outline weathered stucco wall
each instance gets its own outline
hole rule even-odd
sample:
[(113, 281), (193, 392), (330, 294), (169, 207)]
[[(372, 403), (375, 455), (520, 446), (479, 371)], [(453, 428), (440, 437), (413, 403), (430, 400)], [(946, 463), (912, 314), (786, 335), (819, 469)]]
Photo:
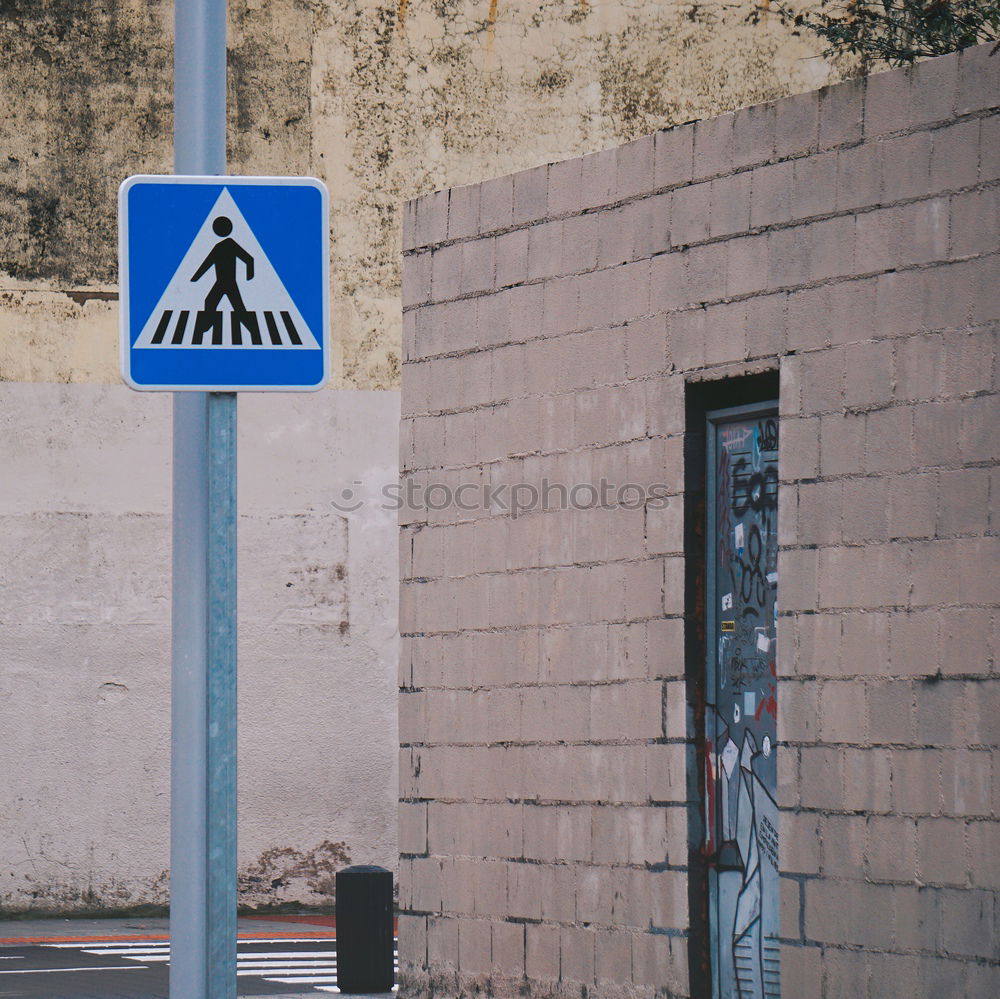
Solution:
[[(1000, 59), (986, 45), (888, 73), (658, 132), (608, 151), (421, 198), (408, 205), (404, 244), (403, 479), (414, 500), (401, 522), (400, 790), (400, 968), (404, 995), (664, 999), (708, 995), (708, 865), (736, 874), (743, 902), (720, 924), (719, 952), (743, 962), (746, 995), (776, 994), (769, 959), (780, 947), (781, 996), (883, 998), (1000, 995), (999, 538), (997, 538), (1000, 296)], [(719, 682), (746, 695), (742, 711), (777, 712), (775, 826), (702, 801), (709, 763), (713, 774), (735, 766), (722, 734), (740, 721), (737, 712), (716, 723), (705, 679), (706, 647), (714, 648), (733, 621), (714, 621), (706, 609), (705, 410), (777, 399), (775, 477), (756, 480), (761, 494), (738, 502), (777, 503), (777, 631), (752, 664), (729, 656)], [(746, 599), (734, 592), (764, 584), (751, 535), (723, 610)], [(730, 495), (753, 495), (755, 478), (734, 461)], [(742, 524), (722, 521), (720, 535), (742, 550)], [(774, 895), (755, 893), (766, 862)]]
[[(609, 146), (659, 127), (825, 84), (838, 72), (770, 16), (759, 26), (745, 24), (752, 2), (670, 5), (646, 0), (549, 0), (535, 4), (479, 0), (231, 0), (230, 7), (230, 172), (313, 174), (327, 181), (331, 190), (335, 386), (369, 388), (394, 387), (399, 377), (399, 204), (415, 195)], [(66, 0), (4, 0), (0, 5), (0, 45), (6, 82), (0, 98), (0, 139), (6, 154), (0, 177), (0, 380), (117, 382), (115, 190), (131, 172), (169, 172), (172, 164), (172, 4), (164, 0), (115, 0), (95, 6)]]
[[(169, 852), (170, 687), (170, 399), (165, 395), (139, 394), (118, 386), (0, 385), (0, 733), (0, 909), (110, 907), (167, 901)], [(329, 903), (330, 862), (341, 867), (345, 855), (330, 845), (341, 843), (352, 861), (396, 867), (396, 514), (374, 502), (344, 503), (342, 491), (359, 478), (370, 486), (395, 480), (399, 396), (393, 392), (329, 392), (302, 396), (243, 396), (240, 400), (239, 858), (241, 901), (253, 905), (292, 899)]]

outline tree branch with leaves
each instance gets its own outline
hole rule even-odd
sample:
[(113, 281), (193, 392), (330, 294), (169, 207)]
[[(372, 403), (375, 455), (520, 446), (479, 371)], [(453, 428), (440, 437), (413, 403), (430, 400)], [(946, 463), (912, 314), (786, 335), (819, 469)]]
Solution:
[(860, 57), (866, 70), (878, 61), (893, 67), (911, 64), (921, 58), (942, 55), (967, 47), (988, 42), (998, 42), (990, 54), (995, 54), (1000, 47), (1000, 0), (822, 0), (806, 9), (779, 1), (772, 5), (766, 2), (750, 16), (755, 21), (771, 10), (786, 24), (813, 32), (825, 42), (824, 57), (849, 54)]

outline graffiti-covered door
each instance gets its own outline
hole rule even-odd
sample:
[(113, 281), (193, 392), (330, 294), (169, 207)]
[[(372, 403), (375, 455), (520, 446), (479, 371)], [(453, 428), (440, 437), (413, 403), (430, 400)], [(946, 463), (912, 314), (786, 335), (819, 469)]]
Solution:
[(709, 859), (709, 915), (714, 999), (779, 997), (779, 948), (778, 817), (776, 800), (777, 498), (778, 425), (775, 403), (710, 412), (707, 418), (707, 488), (706, 701), (706, 852)]

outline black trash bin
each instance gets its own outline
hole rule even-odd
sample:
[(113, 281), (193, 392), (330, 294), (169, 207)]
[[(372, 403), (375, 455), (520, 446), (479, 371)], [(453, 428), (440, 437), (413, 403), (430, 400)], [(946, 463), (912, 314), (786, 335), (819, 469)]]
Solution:
[(340, 992), (348, 994), (390, 992), (394, 984), (393, 899), (392, 872), (378, 866), (359, 865), (343, 869), (336, 874), (336, 927), (337, 981)]

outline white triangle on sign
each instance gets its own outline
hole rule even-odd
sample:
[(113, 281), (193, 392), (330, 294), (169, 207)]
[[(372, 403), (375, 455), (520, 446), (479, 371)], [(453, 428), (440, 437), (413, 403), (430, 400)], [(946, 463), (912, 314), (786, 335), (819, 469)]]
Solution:
[[(135, 342), (135, 348), (202, 347), (220, 349), (320, 349), (318, 339), (303, 318), (228, 190), (223, 189)], [(219, 218), (229, 219), (231, 231), (227, 233), (223, 224), (220, 231), (212, 227)], [(245, 308), (237, 312), (229, 292), (234, 291)], [(252, 260), (252, 278), (248, 278), (247, 256)]]

